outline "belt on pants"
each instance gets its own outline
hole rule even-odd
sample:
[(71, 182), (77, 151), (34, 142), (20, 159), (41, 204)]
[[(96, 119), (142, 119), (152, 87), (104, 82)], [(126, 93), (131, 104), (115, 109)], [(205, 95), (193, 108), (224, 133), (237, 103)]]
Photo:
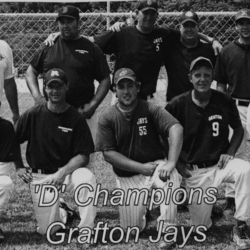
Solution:
[(57, 171), (53, 171), (46, 169), (32, 169), (32, 173), (45, 174), (52, 174), (56, 172)]
[(194, 163), (196, 164), (191, 163), (187, 163), (188, 166), (194, 169), (201, 168), (207, 168), (212, 166), (218, 163), (219, 159), (215, 159), (217, 160), (213, 160), (201, 163)]
[(246, 100), (233, 98), (234, 102), (235, 100), (236, 105), (241, 106), (243, 106), (248, 107), (250, 102), (250, 100)]

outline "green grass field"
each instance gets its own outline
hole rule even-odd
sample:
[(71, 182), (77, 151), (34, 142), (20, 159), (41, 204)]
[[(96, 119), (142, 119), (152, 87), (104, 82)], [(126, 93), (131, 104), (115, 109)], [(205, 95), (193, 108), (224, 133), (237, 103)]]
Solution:
[[(49, 244), (45, 236), (42, 236), (36, 233), (36, 223), (33, 211), (30, 193), (28, 186), (18, 179), (13, 168), (11, 176), (15, 184), (15, 190), (12, 195), (6, 211), (6, 215), (3, 220), (0, 226), (5, 233), (6, 238), (4, 243), (0, 244), (0, 250), (39, 249), (40, 250), (51, 249), (84, 249), (87, 247), (83, 244), (80, 244), (75, 240), (68, 244), (62, 244), (58, 246)], [(219, 220), (215, 220), (212, 228), (207, 235), (206, 241), (202, 243), (197, 243), (191, 235), (183, 249), (190, 250), (202, 249), (207, 250), (237, 249), (235, 244), (231, 240), (231, 232), (235, 221), (232, 217), (226, 220), (224, 217)], [(106, 244), (99, 243), (89, 249), (134, 249), (138, 250), (147, 249), (158, 249), (158, 244), (149, 241), (150, 236), (157, 237), (156, 226), (156, 220), (159, 214), (158, 210), (154, 209), (152, 213), (153, 219), (149, 221), (147, 227), (140, 236), (138, 244), (131, 240), (127, 243), (114, 244), (110, 241)], [(115, 179), (110, 165), (105, 162), (101, 154), (97, 152), (94, 172), (97, 178), (97, 182), (102, 184), (102, 189), (107, 189), (110, 193), (115, 187)], [(96, 224), (99, 220), (109, 224), (107, 225), (111, 228), (119, 226), (119, 219), (118, 208), (110, 205), (103, 206), (103, 200), (99, 199), (97, 210)], [(19, 98), (20, 112), (22, 113), (28, 108), (33, 105), (33, 101), (28, 93), (19, 93)], [(187, 221), (190, 217), (188, 212), (178, 213), (178, 224), (186, 227), (188, 232)], [(11, 121), (11, 114), (5, 99), (2, 106), (2, 116)], [(111, 95), (110, 92), (97, 111), (99, 115), (103, 109), (109, 106)], [(76, 207), (72, 199), (73, 193), (64, 195), (65, 200), (68, 201), (71, 206)], [(182, 237), (179, 231), (177, 244), (182, 245)], [(160, 103), (164, 98), (163, 94), (159, 92), (157, 96)], [(222, 200), (217, 201), (217, 204), (221, 205), (226, 201)], [(219, 197), (223, 199), (223, 189), (221, 189)], [(25, 144), (22, 148), (23, 157), (25, 150)], [(77, 226), (78, 222), (77, 220), (72, 227)], [(99, 241), (102, 239), (99, 236)]]

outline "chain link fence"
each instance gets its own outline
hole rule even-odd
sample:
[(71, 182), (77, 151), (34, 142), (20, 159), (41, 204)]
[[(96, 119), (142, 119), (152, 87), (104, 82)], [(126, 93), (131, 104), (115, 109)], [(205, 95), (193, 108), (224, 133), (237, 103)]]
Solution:
[[(14, 58), (14, 64), (18, 71), (19, 77), (22, 77), (26, 71), (30, 61), (33, 56), (50, 33), (58, 31), (56, 20), (57, 13), (14, 13), (10, 14), (0, 14), (0, 31), (1, 29), (0, 39), (6, 40), (13, 50)], [(197, 12), (200, 18), (200, 31), (210, 36), (215, 37), (224, 45), (233, 40), (237, 37), (237, 33), (235, 29), (235, 25), (234, 18), (235, 12)], [(81, 13), (80, 26), (81, 35), (82, 34), (90, 36), (101, 33), (116, 22), (127, 22), (131, 23), (136, 22), (135, 17), (132, 12), (128, 13)], [(157, 21), (157, 25), (169, 27), (178, 29), (179, 25), (179, 15), (182, 13), (174, 12), (161, 12)], [(114, 56), (109, 58), (111, 70), (112, 68), (112, 61), (114, 60)]]

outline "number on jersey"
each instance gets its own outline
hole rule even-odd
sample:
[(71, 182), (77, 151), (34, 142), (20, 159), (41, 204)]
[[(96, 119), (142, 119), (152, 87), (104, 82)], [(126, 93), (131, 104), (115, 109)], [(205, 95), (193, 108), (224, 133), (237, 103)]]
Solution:
[(213, 132), (213, 136), (216, 137), (219, 135), (219, 123), (217, 122), (213, 122), (212, 125)]
[(139, 126), (139, 134), (140, 136), (147, 135), (147, 131), (146, 126)]

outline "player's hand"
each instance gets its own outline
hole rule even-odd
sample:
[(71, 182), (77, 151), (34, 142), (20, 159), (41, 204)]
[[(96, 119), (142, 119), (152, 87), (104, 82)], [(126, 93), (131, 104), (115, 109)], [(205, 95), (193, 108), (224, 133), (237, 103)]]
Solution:
[(109, 29), (110, 30), (114, 32), (116, 32), (114, 31), (118, 32), (122, 29), (121, 28), (125, 26), (125, 23), (123, 22), (116, 22), (116, 23), (112, 25)]
[(46, 103), (46, 101), (45, 97), (41, 96), (36, 97), (34, 98), (35, 104), (36, 105)]
[(17, 174), (19, 178), (20, 178), (26, 183), (30, 183), (32, 180), (33, 179), (32, 174), (32, 169), (29, 167), (25, 167), (23, 168), (18, 168), (16, 171)]
[(214, 40), (212, 44), (212, 46), (214, 50), (215, 56), (217, 56), (219, 54), (223, 47), (217, 40)]
[(234, 156), (226, 154), (222, 154), (220, 157), (220, 158), (217, 164), (218, 168), (223, 169), (224, 169), (230, 160), (234, 159)]
[(165, 181), (170, 180), (170, 175), (173, 170), (175, 167), (175, 163), (170, 161), (168, 161), (158, 170), (159, 172), (159, 177), (163, 182), (167, 182)]
[(78, 109), (79, 113), (85, 117), (85, 119), (90, 119), (95, 112), (96, 108), (92, 103), (86, 103), (83, 108)]
[[(43, 183), (46, 184), (55, 186), (58, 190), (59, 191), (60, 191), (64, 182), (65, 178), (64, 173), (63, 175), (62, 169), (61, 169), (56, 172), (57, 173), (52, 174), (47, 177), (45, 182)], [(52, 190), (53, 189), (49, 190), (52, 191)]]
[(186, 178), (190, 178), (192, 175), (188, 172), (194, 170), (189, 166), (185, 164), (178, 161), (177, 165), (176, 163), (176, 168), (178, 172), (182, 177)]
[(144, 164), (143, 165), (143, 170), (142, 174), (146, 176), (151, 176), (153, 175), (155, 170), (158, 165), (158, 163), (153, 162), (149, 162)]
[(44, 41), (45, 45), (50, 47), (53, 46), (55, 41), (60, 34), (60, 32), (56, 32), (58, 33), (53, 33), (49, 35), (47, 39)]

